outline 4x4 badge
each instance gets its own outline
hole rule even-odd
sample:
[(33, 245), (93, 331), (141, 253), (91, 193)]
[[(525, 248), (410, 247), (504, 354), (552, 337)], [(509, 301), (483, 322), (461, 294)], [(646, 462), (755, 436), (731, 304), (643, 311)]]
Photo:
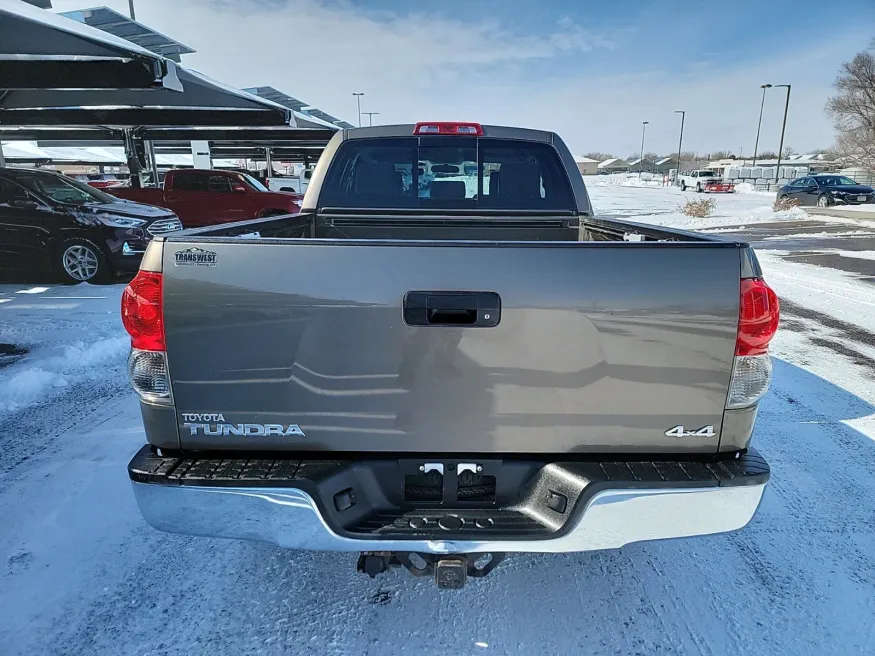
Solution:
[(696, 430), (687, 431), (683, 425), (679, 425), (665, 431), (664, 435), (672, 437), (715, 437), (714, 425), (708, 425)]

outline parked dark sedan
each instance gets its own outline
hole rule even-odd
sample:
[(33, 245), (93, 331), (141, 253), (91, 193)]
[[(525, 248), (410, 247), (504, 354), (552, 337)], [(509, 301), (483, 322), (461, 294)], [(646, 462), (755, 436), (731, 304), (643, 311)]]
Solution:
[(875, 191), (872, 187), (859, 184), (851, 178), (835, 174), (819, 174), (796, 179), (778, 190), (778, 199), (797, 198), (801, 205), (826, 207), (836, 204), (854, 204), (873, 203)]
[(118, 199), (88, 185), (52, 171), (6, 168), (0, 168), (0, 270), (31, 269), (56, 272), (70, 282), (97, 281), (115, 274), (137, 270), (145, 248), (153, 236), (183, 229), (177, 215), (166, 209)]

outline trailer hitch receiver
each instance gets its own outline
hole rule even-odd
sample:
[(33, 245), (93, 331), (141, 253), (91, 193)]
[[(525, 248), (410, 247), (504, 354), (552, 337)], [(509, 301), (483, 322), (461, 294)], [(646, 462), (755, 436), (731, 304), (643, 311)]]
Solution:
[(453, 557), (442, 558), (436, 562), (434, 569), (435, 575), (435, 581), (439, 589), (459, 589), (463, 588), (467, 580), (468, 566), (467, 558), (463, 556)]

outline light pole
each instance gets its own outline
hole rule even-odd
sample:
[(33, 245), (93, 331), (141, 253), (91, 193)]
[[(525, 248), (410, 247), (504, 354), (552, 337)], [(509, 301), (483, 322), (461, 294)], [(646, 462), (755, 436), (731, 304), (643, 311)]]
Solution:
[(677, 110), (673, 113), (680, 113), (682, 117), (680, 129), (680, 132), (677, 161), (676, 180), (680, 175), (680, 164), (682, 145), (683, 132), (685, 119), (685, 111), (681, 110)]
[(136, 20), (135, 16), (134, 1), (135, 0), (128, 0), (129, 7), (129, 11), (131, 20)]
[(780, 175), (780, 169), (783, 146), (789, 103), (791, 89), (791, 85), (775, 85), (776, 88), (786, 88), (787, 90), (782, 128), (777, 162), (775, 183), (777, 186)]
[(358, 115), (358, 126), (362, 128), (361, 117), (361, 110), (360, 99), (364, 94), (363, 92), (359, 93), (360, 92), (353, 92), (352, 95), (356, 97), (357, 101)]
[(372, 120), (373, 115), (378, 115), (381, 113), (379, 112), (363, 112), (363, 114), (367, 115), (369, 119), (369, 127), (373, 125)]
[(640, 170), (643, 166), (643, 160), (644, 146), (645, 140), (646, 126), (650, 121), (642, 121), (642, 136), (641, 149), (639, 161), (639, 177), (642, 170)]
[(759, 119), (753, 157), (753, 162), (752, 166), (755, 167), (756, 165), (756, 160), (758, 149), (758, 142), (759, 138), (765, 98), (766, 92), (767, 89), (773, 86), (770, 84), (765, 84), (760, 86), (763, 90), (760, 113), (759, 114)]

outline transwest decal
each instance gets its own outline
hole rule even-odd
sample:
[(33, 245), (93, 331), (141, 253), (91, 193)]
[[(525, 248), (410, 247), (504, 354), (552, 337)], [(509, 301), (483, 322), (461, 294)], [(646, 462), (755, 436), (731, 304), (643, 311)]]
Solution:
[(174, 266), (216, 266), (217, 253), (196, 247), (192, 247), (174, 253)]

